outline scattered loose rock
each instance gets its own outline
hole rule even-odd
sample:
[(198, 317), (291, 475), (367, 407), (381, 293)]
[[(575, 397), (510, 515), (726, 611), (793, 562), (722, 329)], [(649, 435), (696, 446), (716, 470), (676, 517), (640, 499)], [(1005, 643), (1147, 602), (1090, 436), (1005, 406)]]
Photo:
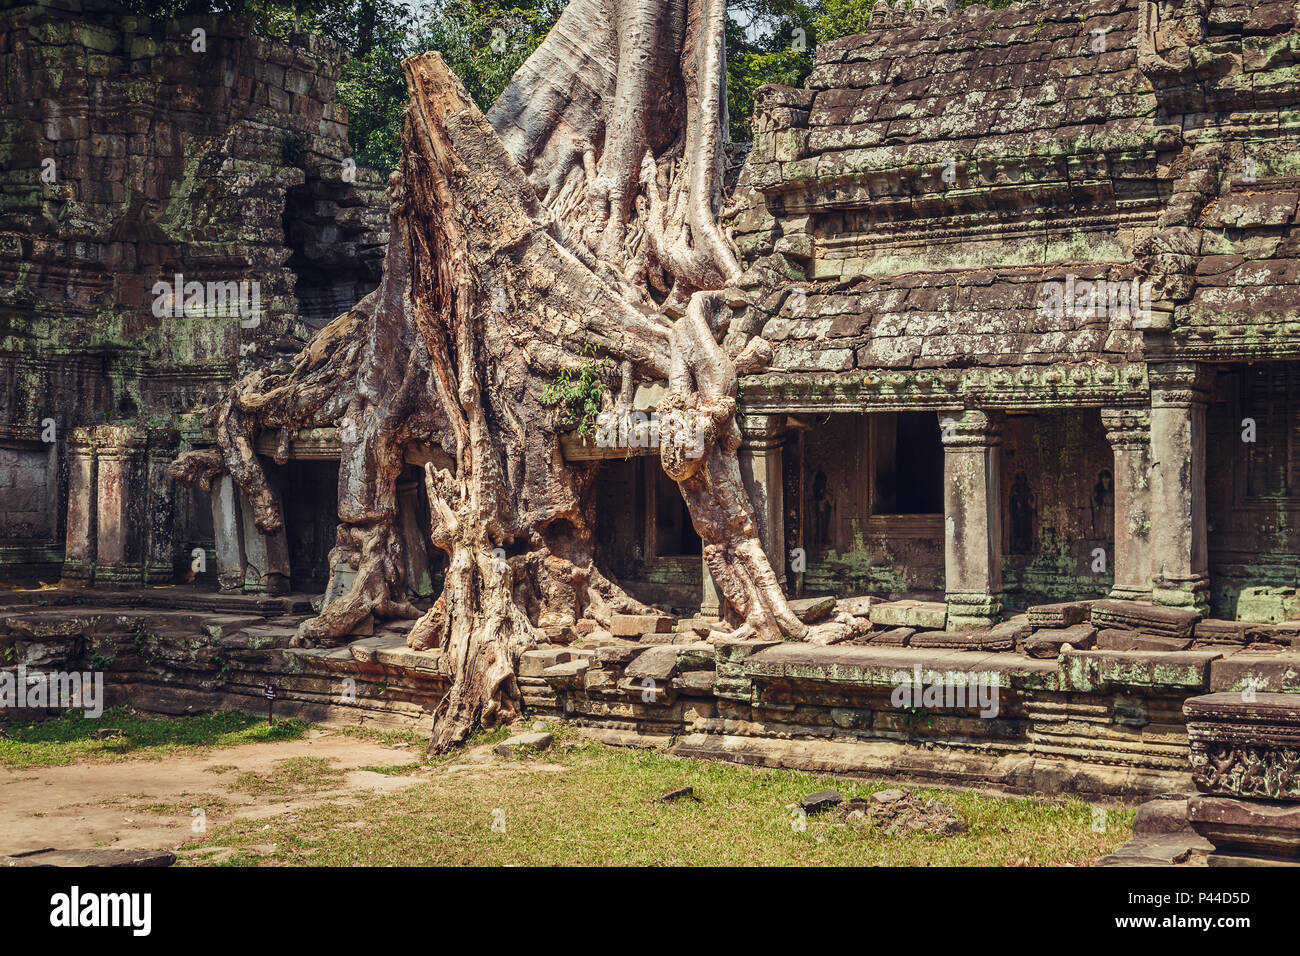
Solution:
[(686, 786), (686, 787), (664, 794), (659, 799), (659, 801), (665, 803), (688, 797), (697, 801), (700, 799), (694, 795), (693, 786)]
[(844, 798), (837, 790), (827, 789), (807, 795), (799, 801), (799, 805), (807, 814), (813, 814), (825, 811), (842, 803)]
[(916, 795), (892, 788), (873, 794), (870, 799), (855, 798), (844, 803), (840, 808), (840, 818), (846, 822), (868, 820), (885, 827), (885, 832), (890, 835), (901, 833), (922, 832), (944, 835), (953, 835), (966, 832), (969, 828), (955, 808), (945, 802), (933, 799), (923, 800)]

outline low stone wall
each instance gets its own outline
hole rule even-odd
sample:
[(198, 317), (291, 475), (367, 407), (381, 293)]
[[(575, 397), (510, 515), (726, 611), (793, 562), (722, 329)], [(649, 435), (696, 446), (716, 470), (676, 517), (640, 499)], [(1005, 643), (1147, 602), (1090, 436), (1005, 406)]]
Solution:
[[(1134, 798), (1193, 789), (1184, 701), (1212, 692), (1283, 694), (1297, 690), (1300, 650), (1284, 645), (1227, 643), (1180, 650), (1073, 650), (1067, 644), (1057, 656), (1039, 660), (987, 636), (988, 651), (968, 642), (956, 648), (847, 643), (825, 646), (735, 640), (707, 635), (704, 623), (657, 618), (635, 635), (589, 630), (570, 645), (544, 646), (522, 655), (517, 673), (528, 714), (562, 719), (611, 744), (668, 748), (673, 753), (749, 764), (1031, 792)], [(427, 731), (450, 678), (439, 652), (413, 652), (404, 645), (409, 622), (385, 627), (339, 648), (290, 648), (290, 639), (310, 608), (304, 597), (220, 596), (185, 587), (114, 593), (112, 600), (135, 606), (98, 607), (74, 603), (107, 598), (92, 592), (40, 591), (0, 600), (0, 658), (11, 669), (103, 671), (111, 702), (169, 714), (226, 709), (266, 712), (265, 686), (276, 688), (275, 713), (321, 722), (397, 726)], [(985, 685), (985, 698), (904, 700), (900, 686), (932, 687), (947, 675), (972, 675)], [(869, 634), (866, 640), (892, 640), (902, 628)]]
[(449, 686), (439, 653), (409, 651), (405, 645), (405, 627), (387, 628), (337, 649), (288, 647), (303, 614), (285, 613), (284, 602), (229, 600), (220, 609), (186, 611), (78, 606), (51, 608), (13, 608), (0, 612), (0, 658), (13, 670), (21, 665), (32, 671), (102, 671), (109, 705), (128, 704), (142, 710), (176, 715), (188, 713), (235, 709), (265, 713), (267, 684), (275, 688), (274, 714), (325, 723), (389, 726), (426, 731), (432, 728), (432, 711)]
[[(675, 738), (674, 752), (757, 765), (864, 774), (964, 785), (996, 786), (1012, 790), (1134, 796), (1190, 788), (1183, 700), (1208, 686), (1213, 663), (1223, 652), (1069, 652), (1058, 661), (1027, 660), (1018, 654), (852, 646), (818, 647), (806, 645), (724, 642), (540, 650), (526, 653), (520, 670), (525, 703), (535, 711), (603, 731), (612, 742)], [(896, 706), (900, 676), (910, 681), (918, 668), (922, 674), (985, 674), (998, 690), (997, 715), (982, 717), (978, 706), (934, 709)]]

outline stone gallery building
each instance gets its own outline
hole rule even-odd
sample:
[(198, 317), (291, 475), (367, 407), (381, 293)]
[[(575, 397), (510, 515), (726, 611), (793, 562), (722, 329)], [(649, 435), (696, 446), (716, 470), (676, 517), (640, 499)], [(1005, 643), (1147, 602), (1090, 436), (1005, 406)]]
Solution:
[[(205, 439), (192, 412), (215, 400), (241, 373), (295, 355), (312, 333), (377, 285), (386, 241), (387, 217), (381, 175), (353, 163), (347, 141), (346, 112), (334, 99), (344, 53), (318, 37), (300, 36), (291, 45), (256, 37), (248, 20), (193, 16), (181, 22), (130, 16), (108, 4), (42, 0), (0, 14), (0, 532), (0, 580), (91, 582), (116, 585), (168, 582), (190, 578), (193, 549), (213, 547), (212, 511), (205, 495), (175, 494), (164, 470), (178, 450)], [(286, 467), (284, 476), (299, 490), (290, 498), (300, 588), (323, 582), (333, 541), (335, 466), (307, 455)], [(205, 558), (199, 580), (215, 581), (215, 570)]]
[[(945, 11), (942, 4), (876, 5), (869, 33), (822, 45), (805, 88), (765, 87), (758, 94), (755, 141), (732, 204), (732, 231), (749, 269), (779, 277), (779, 289), (737, 319), (732, 332), (761, 333), (776, 349), (772, 369), (742, 382), (743, 455), (767, 545), (792, 592), (928, 597), (947, 601), (948, 626), (986, 622), (1040, 600), (1108, 596), (1194, 609), (1233, 620), (1274, 621), (1295, 617), (1300, 556), (1300, 314), (1295, 227), (1300, 189), (1300, 103), (1294, 4), (1104, 0)], [(618, 472), (650, 514), (640, 554), (644, 577), (655, 582), (685, 575), (678, 551), (697, 546), (655, 475)]]

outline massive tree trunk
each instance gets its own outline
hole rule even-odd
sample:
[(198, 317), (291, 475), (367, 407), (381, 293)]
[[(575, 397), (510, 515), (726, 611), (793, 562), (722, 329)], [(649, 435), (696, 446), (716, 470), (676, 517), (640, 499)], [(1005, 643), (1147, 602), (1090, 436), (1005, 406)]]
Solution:
[(332, 558), (358, 570), (349, 591), (300, 628), (299, 641), (340, 639), (371, 614), (385, 619), (420, 616), (405, 598), (395, 485), (412, 447), (442, 448), (451, 466), (424, 465), (432, 516), (429, 541), (449, 555), (443, 593), (410, 631), (411, 647), (442, 649), (454, 680), (435, 720), (434, 751), (460, 743), (472, 730), (520, 715), (516, 660), (548, 627), (563, 628), (584, 616), (606, 624), (617, 611), (647, 612), (595, 566), (593, 485), (598, 464), (569, 464), (561, 453), (562, 417), (544, 401), (546, 385), (592, 350), (612, 361), (605, 403), (629, 401), (636, 383), (671, 381), (665, 407), (700, 429), (704, 442), (688, 443), (684, 428), (661, 445), (662, 461), (683, 492), (712, 572), (748, 635), (801, 637), (806, 630), (790, 611), (759, 542), (737, 463), (736, 377), (770, 360), (770, 347), (756, 337), (735, 357), (719, 347), (727, 307), (714, 290), (740, 275), (735, 257), (717, 224), (723, 108), (723, 0), (614, 0), (615, 17), (601, 16), (609, 0), (576, 0), (485, 119), (435, 52), (404, 63), (411, 99), (404, 130), (402, 168), (391, 177), (391, 241), (380, 288), (320, 333), (289, 368), (249, 375), (209, 412), (218, 449), (189, 453), (172, 466), (176, 478), (204, 483), (227, 471), (252, 500), (258, 527), (270, 531), (283, 523), (253, 447), (259, 430), (279, 429), (282, 454), (293, 428), (344, 423), (337, 546)]

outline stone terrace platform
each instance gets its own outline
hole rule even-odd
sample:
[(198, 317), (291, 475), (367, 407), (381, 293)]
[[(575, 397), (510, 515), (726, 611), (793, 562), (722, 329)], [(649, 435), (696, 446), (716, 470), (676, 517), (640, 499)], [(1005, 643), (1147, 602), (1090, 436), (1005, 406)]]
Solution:
[[(956, 648), (897, 645), (897, 628), (885, 627), (830, 646), (732, 640), (710, 630), (708, 622), (650, 618), (612, 629), (641, 632), (623, 636), (595, 630), (523, 654), (517, 671), (529, 714), (563, 719), (612, 744), (668, 748), (675, 753), (744, 763), (1046, 793), (1131, 797), (1192, 790), (1185, 699), (1215, 692), (1300, 693), (1300, 649), (1279, 642), (1228, 642), (1221, 621), (1206, 626), (1207, 647), (1188, 636), (1184, 650), (1075, 649), (1066, 642), (1041, 658), (1042, 635), (1055, 630), (1011, 621), (1014, 639), (983, 634), (983, 643), (1006, 650), (967, 649), (976, 638), (919, 630), (920, 643), (958, 643)], [(381, 627), (340, 647), (292, 648), (289, 641), (311, 608), (307, 597), (218, 596), (192, 588), (156, 588), (125, 592), (43, 590), (0, 594), (0, 655), (31, 670), (103, 670), (111, 702), (169, 714), (229, 709), (265, 712), (264, 686), (276, 687), (276, 714), (322, 722), (427, 729), (450, 677), (439, 652), (414, 652), (404, 645), (409, 622)], [(897, 689), (920, 670), (923, 686), (947, 675), (972, 675), (997, 688), (996, 713), (972, 698), (955, 706), (900, 705)], [(1040, 623), (1064, 624), (1057, 612), (1035, 610)], [(899, 609), (880, 605), (878, 616), (885, 620)]]

